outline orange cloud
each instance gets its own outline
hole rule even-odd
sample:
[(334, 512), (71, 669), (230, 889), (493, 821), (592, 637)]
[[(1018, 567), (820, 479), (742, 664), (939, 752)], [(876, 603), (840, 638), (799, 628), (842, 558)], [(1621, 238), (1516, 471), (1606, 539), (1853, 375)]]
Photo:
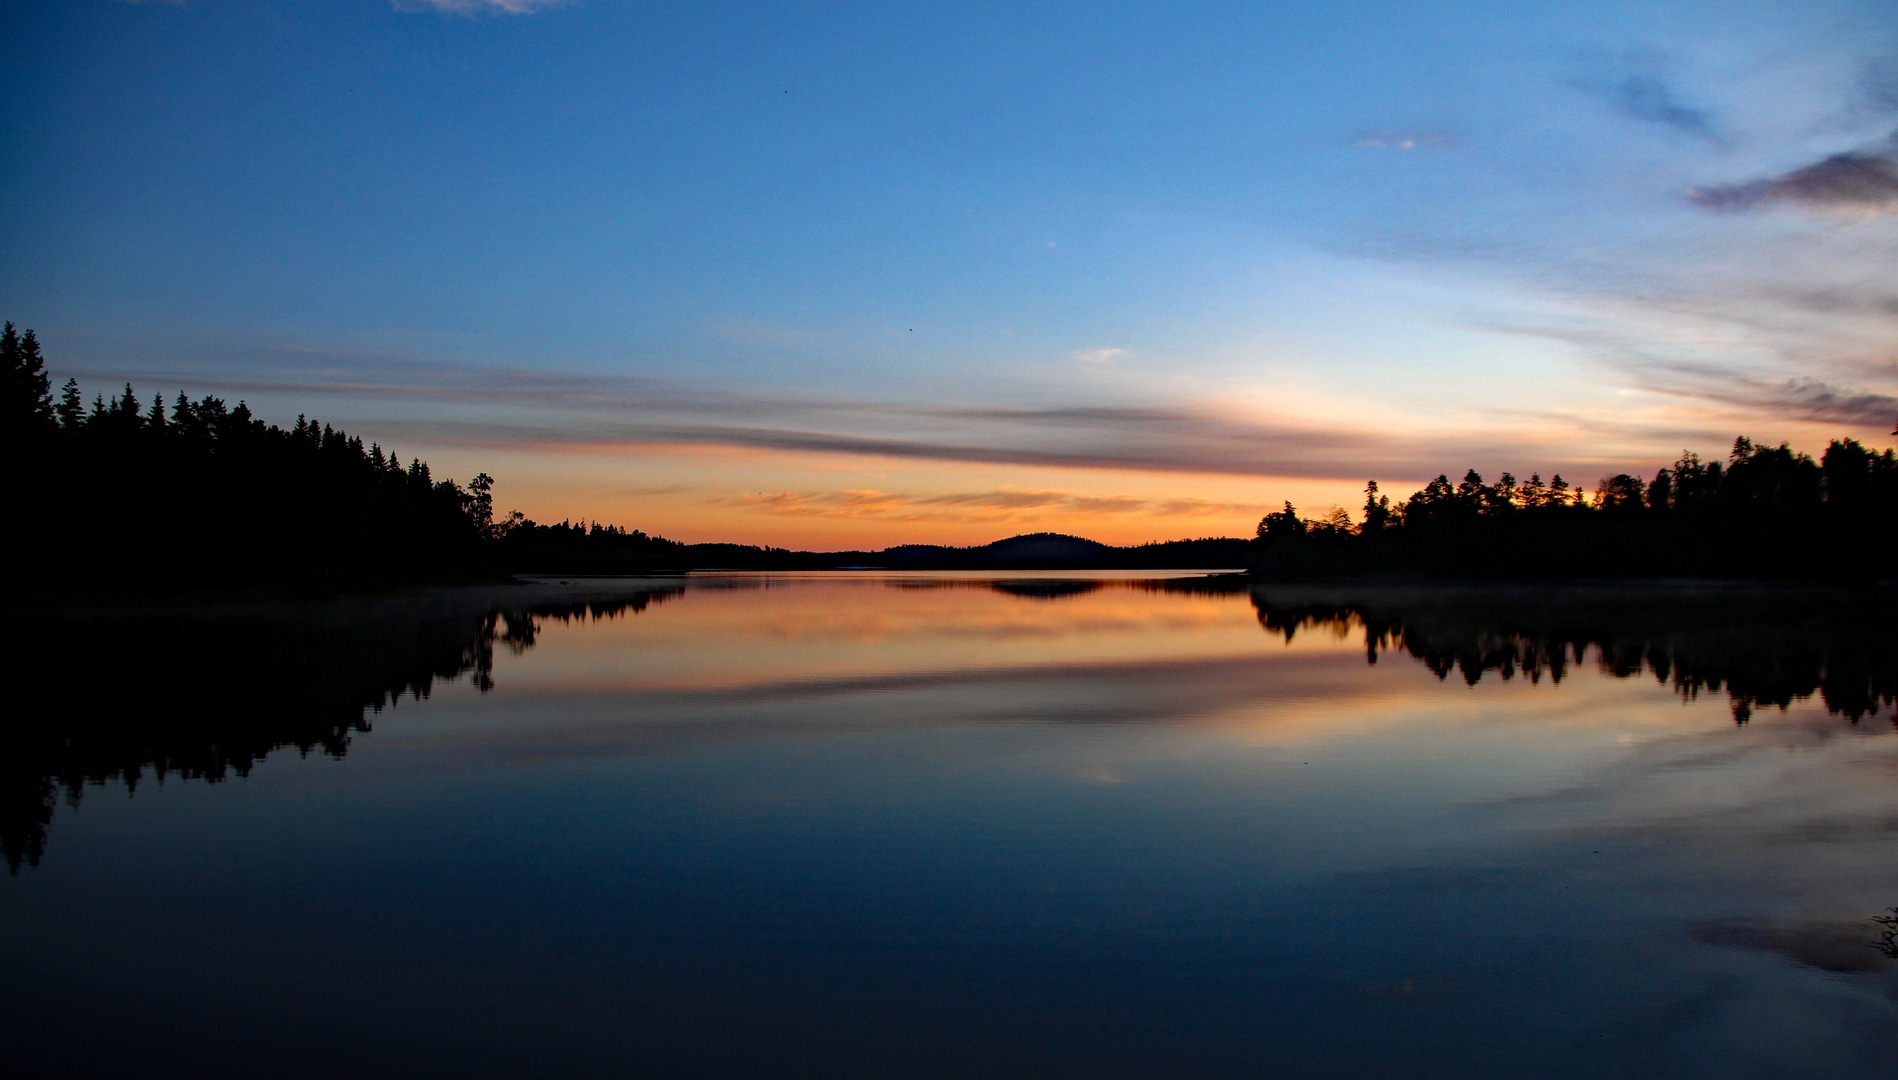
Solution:
[(824, 491), (780, 491), (767, 493), (715, 495), (706, 501), (781, 516), (905, 522), (962, 522), (1040, 524), (1054, 519), (1068, 525), (1087, 518), (1140, 517), (1203, 518), (1238, 514), (1253, 518), (1262, 515), (1267, 504), (1223, 502), (1199, 499), (1153, 498), (1122, 494), (1094, 495), (1064, 491), (999, 490), (918, 494), (859, 489)]

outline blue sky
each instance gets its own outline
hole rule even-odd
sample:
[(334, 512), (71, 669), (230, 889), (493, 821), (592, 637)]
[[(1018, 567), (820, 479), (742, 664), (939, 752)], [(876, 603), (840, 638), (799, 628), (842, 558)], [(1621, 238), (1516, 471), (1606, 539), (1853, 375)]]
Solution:
[(0, 201), (0, 314), (39, 332), (58, 375), (77, 374), (90, 393), (123, 384), (246, 398), (272, 420), (311, 412), (458, 475), (494, 472), (503, 502), (542, 518), (587, 515), (687, 538), (822, 544), (984, 539), (1040, 527), (1121, 540), (1245, 531), (1267, 505), (1350, 505), (1369, 476), (1401, 492), (1442, 470), (1651, 471), (1688, 446), (1716, 455), (1740, 431), (1817, 450), (1834, 434), (1880, 442), (1898, 415), (1898, 9), (1880, 3), (821, 5), (333, 0), (76, 1), (7, 7)]

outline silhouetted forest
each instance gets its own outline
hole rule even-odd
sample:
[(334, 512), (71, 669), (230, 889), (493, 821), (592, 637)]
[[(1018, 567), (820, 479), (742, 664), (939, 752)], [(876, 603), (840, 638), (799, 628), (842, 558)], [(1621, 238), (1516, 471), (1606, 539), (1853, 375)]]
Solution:
[(47, 591), (169, 590), (232, 583), (336, 590), (492, 575), (490, 477), (479, 475), (466, 487), (432, 477), (426, 463), (412, 459), (405, 467), (395, 453), (302, 417), (289, 429), (263, 423), (241, 401), (234, 407), (215, 397), (140, 400), (128, 384), (120, 394), (85, 403), (72, 379), (54, 396), (35, 335), (7, 324), (0, 338), (0, 427), (9, 463), (16, 565), (32, 568), (25, 587)]
[(1029, 534), (979, 546), (904, 545), (876, 551), (809, 552), (731, 544), (686, 544), (597, 524), (543, 526), (516, 516), (496, 527), (505, 564), (514, 571), (573, 574), (675, 572), (697, 569), (800, 570), (851, 568), (912, 570), (1163, 569), (1248, 569), (1263, 578), (1400, 577), (1551, 579), (1659, 577), (1879, 581), (1898, 573), (1888, 549), (1898, 530), (1898, 455), (1847, 439), (1832, 442), (1820, 459), (1740, 438), (1725, 462), (1703, 462), (1690, 452), (1648, 481), (1624, 473), (1602, 479), (1591, 497), (1558, 476), (1521, 482), (1507, 472), (1491, 483), (1471, 469), (1458, 484), (1441, 475), (1407, 499), (1394, 503), (1371, 482), (1360, 521), (1340, 509), (1321, 519), (1303, 518), (1290, 503), (1261, 521), (1252, 540), (1209, 538), (1120, 547), (1053, 533)]
[(1471, 469), (1458, 484), (1443, 475), (1395, 505), (1370, 482), (1360, 521), (1341, 510), (1321, 519), (1302, 519), (1291, 504), (1261, 520), (1257, 530), (1258, 570), (1262, 575), (1288, 578), (1348, 575), (1410, 575), (1542, 579), (1577, 577), (1696, 577), (1885, 581), (1895, 575), (1892, 544), (1898, 532), (1898, 456), (1890, 449), (1876, 452), (1851, 439), (1834, 440), (1818, 460), (1782, 445), (1766, 447), (1743, 437), (1736, 440), (1726, 461), (1704, 461), (1688, 451), (1649, 481), (1625, 473), (1604, 477), (1591, 497), (1556, 475), (1547, 483), (1536, 473), (1525, 483), (1507, 472), (1491, 483)]
[(269, 754), (287, 748), (342, 757), (355, 734), (371, 731), (372, 716), (405, 698), (426, 699), (437, 682), (467, 676), (483, 692), (490, 688), (495, 647), (523, 650), (533, 645), (539, 622), (616, 617), (678, 594), (683, 586), (652, 583), (608, 597), (581, 600), (480, 589), (418, 598), (361, 598), (314, 604), (250, 604), (230, 608), (92, 616), (70, 613), (13, 626), (0, 640), (16, 670), (33, 673), (8, 685), (9, 719), (0, 729), (0, 844), (11, 868), (39, 861), (56, 802), (62, 795), (76, 806), (86, 787), (118, 779), (134, 790), (143, 780), (194, 779), (214, 782), (247, 772)]

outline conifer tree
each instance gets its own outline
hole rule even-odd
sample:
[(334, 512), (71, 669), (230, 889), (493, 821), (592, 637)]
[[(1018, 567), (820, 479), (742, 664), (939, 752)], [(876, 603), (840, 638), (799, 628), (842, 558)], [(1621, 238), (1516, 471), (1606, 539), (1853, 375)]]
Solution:
[(16, 438), (34, 431), (50, 431), (55, 424), (49, 379), (45, 372), (39, 345), (31, 329), (19, 334), (10, 321), (0, 331), (0, 414), (9, 432)]
[(1365, 490), (1364, 521), (1361, 530), (1362, 534), (1369, 535), (1379, 532), (1389, 524), (1392, 514), (1389, 498), (1380, 495), (1378, 483), (1374, 480), (1367, 481)]
[(60, 400), (55, 409), (59, 425), (65, 432), (76, 432), (84, 422), (85, 414), (79, 388), (75, 379), (69, 378), (63, 386)]

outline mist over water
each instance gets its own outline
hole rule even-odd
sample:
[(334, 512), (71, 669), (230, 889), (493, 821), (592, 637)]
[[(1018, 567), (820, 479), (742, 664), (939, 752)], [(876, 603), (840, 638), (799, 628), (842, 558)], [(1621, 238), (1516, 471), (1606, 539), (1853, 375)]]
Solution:
[(1126, 1076), (1889, 1076), (1898, 954), (1878, 917), (1898, 906), (1898, 640), (1885, 599), (1774, 590), (1318, 589), (1184, 575), (851, 574), (559, 582), (321, 604), (26, 620), (9, 638), (17, 700), (0, 771), (0, 830), (14, 874), (0, 880), (0, 1046), (23, 1075), (271, 1075)]

